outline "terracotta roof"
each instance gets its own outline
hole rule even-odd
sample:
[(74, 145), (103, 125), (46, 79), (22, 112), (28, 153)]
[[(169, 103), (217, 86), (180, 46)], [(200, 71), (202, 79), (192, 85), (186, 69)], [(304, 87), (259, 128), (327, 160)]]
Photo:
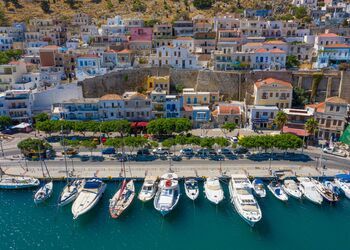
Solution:
[(331, 44), (333, 45), (329, 45), (323, 46), (326, 48), (350, 48), (350, 45), (346, 44)]
[(7, 64), (12, 65), (26, 64), (24, 63), (26, 62), (21, 61), (12, 61)]
[(137, 93), (133, 94), (127, 97), (127, 99), (133, 99), (139, 97), (143, 98), (141, 99), (146, 99), (147, 98), (146, 95), (140, 93)]
[(263, 43), (257, 42), (252, 42), (244, 44), (244, 46), (263, 46)]
[(323, 103), (313, 104), (306, 105), (306, 107), (313, 108), (314, 108), (316, 112), (318, 112), (323, 113), (325, 109), (325, 102), (321, 102)]
[(116, 52), (121, 54), (124, 53), (131, 53), (131, 51), (127, 49), (123, 49), (123, 50)]
[(269, 51), (272, 53), (284, 53), (286, 52), (278, 48), (276, 48)]
[(219, 108), (219, 114), (240, 114), (240, 108), (239, 106), (225, 105), (220, 105)]
[(334, 33), (326, 33), (322, 34), (319, 34), (318, 37), (338, 37), (338, 35)]
[(265, 53), (269, 51), (264, 48), (260, 48), (258, 49), (254, 52), (261, 53)]
[(193, 107), (191, 106), (183, 106), (184, 111), (189, 111), (187, 112), (192, 111), (193, 111)]
[(99, 99), (102, 100), (120, 100), (122, 99), (121, 96), (120, 96), (116, 94), (108, 94), (103, 96)]
[(295, 128), (286, 126), (284, 126), (282, 130), (283, 133), (288, 133), (293, 134), (299, 136), (309, 136), (309, 134), (306, 130), (306, 129)]
[(293, 88), (291, 83), (286, 81), (278, 80), (280, 79), (270, 78), (266, 78), (266, 79), (259, 81), (258, 80), (255, 84), (257, 88), (261, 88), (259, 87), (275, 84), (282, 85), (289, 88)]
[(44, 46), (39, 49), (48, 49), (55, 50), (61, 48), (59, 46), (53, 45), (46, 45), (48, 46)]
[(345, 100), (339, 97), (335, 96), (333, 97), (327, 98), (325, 102), (328, 103), (344, 104), (348, 104), (349, 103)]
[(286, 42), (279, 40), (268, 40), (270, 41), (265, 41), (264, 44), (277, 44), (281, 45), (286, 44)]

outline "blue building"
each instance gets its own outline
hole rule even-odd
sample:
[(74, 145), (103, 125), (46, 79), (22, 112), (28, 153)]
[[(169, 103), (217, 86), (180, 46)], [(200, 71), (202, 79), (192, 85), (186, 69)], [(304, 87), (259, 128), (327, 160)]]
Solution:
[(166, 98), (165, 102), (165, 106), (166, 118), (179, 118), (183, 115), (181, 113), (183, 106), (183, 97), (181, 96), (171, 95), (167, 95)]
[(349, 63), (350, 61), (350, 45), (346, 44), (331, 44), (333, 45), (329, 45), (322, 47), (319, 51), (319, 55), (318, 55), (316, 63), (315, 68), (319, 69), (328, 67), (337, 68), (338, 68), (339, 64), (344, 63)]

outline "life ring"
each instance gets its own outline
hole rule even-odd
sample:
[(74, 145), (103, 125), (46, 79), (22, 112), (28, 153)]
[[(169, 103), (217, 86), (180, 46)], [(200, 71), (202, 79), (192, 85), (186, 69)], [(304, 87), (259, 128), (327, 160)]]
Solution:
[(166, 187), (170, 187), (172, 183), (171, 180), (167, 179), (169, 180), (166, 180), (166, 184), (165, 182)]

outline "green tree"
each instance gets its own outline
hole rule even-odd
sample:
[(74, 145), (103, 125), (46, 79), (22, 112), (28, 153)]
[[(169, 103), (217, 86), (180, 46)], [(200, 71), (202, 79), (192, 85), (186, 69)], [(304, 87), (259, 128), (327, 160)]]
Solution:
[(8, 20), (3, 10), (1, 8), (0, 11), (0, 26), (7, 26), (8, 24)]
[(214, 146), (215, 142), (216, 142), (214, 138), (207, 137), (205, 138), (201, 138), (200, 145), (202, 147), (208, 148), (212, 148)]
[(134, 0), (132, 4), (131, 10), (135, 12), (145, 12), (147, 9), (147, 7), (145, 3), (144, 3), (140, 0)]
[(300, 7), (295, 7), (293, 8), (293, 12), (294, 16), (298, 19), (302, 19), (308, 15), (307, 8), (302, 6)]
[(182, 147), (188, 143), (188, 139), (186, 138), (189, 138), (183, 135), (177, 135), (175, 138), (176, 145), (177, 144), (182, 146)]
[(125, 145), (125, 143), (123, 139), (119, 138), (108, 138), (105, 143), (104, 145), (112, 147), (118, 152), (119, 149), (124, 147)]
[(211, 8), (214, 3), (214, 0), (194, 0), (193, 3), (194, 7), (196, 7), (198, 9), (207, 9)]
[(176, 143), (174, 139), (172, 138), (168, 138), (170, 139), (167, 139), (162, 142), (162, 146), (166, 148), (171, 148), (171, 147), (176, 145)]
[(42, 9), (44, 13), (51, 13), (50, 4), (51, 3), (47, 0), (42, 0), (40, 4), (41, 8)]
[(311, 135), (313, 140), (314, 140), (315, 136), (316, 132), (317, 134), (319, 124), (317, 120), (314, 118), (310, 118), (306, 121), (305, 126), (305, 128), (307, 132)]
[(8, 116), (0, 116), (0, 126), (1, 130), (2, 130), (12, 125), (12, 121), (10, 117)]
[(283, 130), (283, 126), (287, 123), (288, 118), (287, 114), (282, 111), (278, 111), (278, 112), (274, 120), (274, 122), (281, 131)]
[(90, 156), (92, 156), (92, 154), (93, 150), (97, 148), (98, 143), (92, 140), (84, 140), (80, 142), (80, 145), (85, 148), (89, 150), (90, 152)]
[(228, 132), (232, 132), (233, 131), (237, 128), (237, 124), (231, 122), (227, 122), (225, 123), (220, 127), (225, 136), (226, 136)]
[(17, 144), (18, 149), (20, 149), (22, 154), (23, 154), (26, 156), (30, 156), (34, 154), (38, 154), (40, 149), (40, 153), (42, 153), (48, 150), (52, 149), (52, 146), (44, 140), (35, 138), (28, 138), (21, 141)]
[(305, 106), (305, 105), (309, 104), (310, 95), (306, 92), (304, 88), (296, 87), (294, 89), (293, 87), (293, 92), (292, 97), (293, 95), (292, 103), (292, 107), (297, 108), (304, 108)]
[(215, 138), (215, 142), (218, 146), (222, 147), (226, 147), (230, 145), (230, 142), (228, 141), (229, 140), (223, 137), (217, 137)]
[(39, 122), (43, 122), (49, 120), (49, 115), (46, 113), (40, 113), (36, 115), (35, 114), (34, 119), (35, 123)]
[(136, 149), (142, 147), (144, 147), (147, 143), (147, 139), (141, 136), (135, 136), (137, 137), (129, 136), (124, 138), (125, 144), (128, 148), (129, 147), (131, 153)]
[(288, 55), (286, 58), (286, 68), (288, 69), (295, 68), (300, 66), (300, 62), (295, 55)]
[(57, 127), (55, 122), (50, 120), (45, 120), (47, 121), (40, 121), (35, 124), (35, 128), (38, 130), (50, 135), (57, 130)]

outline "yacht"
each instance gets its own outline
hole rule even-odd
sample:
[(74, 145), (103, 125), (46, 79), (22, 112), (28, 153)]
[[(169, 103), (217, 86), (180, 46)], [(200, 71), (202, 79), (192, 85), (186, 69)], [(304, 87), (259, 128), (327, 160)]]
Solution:
[(237, 175), (232, 175), (229, 184), (230, 201), (234, 206), (237, 212), (250, 226), (254, 226), (257, 222), (261, 220), (262, 216), (262, 213), (260, 208), (252, 193), (251, 183), (248, 178), (244, 175), (236, 174)]
[(339, 200), (337, 195), (330, 189), (317, 180), (313, 179), (311, 179), (315, 186), (317, 191), (321, 194), (324, 199), (330, 202), (335, 202)]
[(30, 177), (20, 176), (5, 176), (7, 177), (1, 176), (0, 183), (0, 189), (25, 189), (30, 188), (37, 187), (40, 185), (40, 181), (38, 179)]
[(151, 176), (146, 176), (140, 192), (137, 198), (143, 202), (146, 202), (150, 200), (155, 196), (157, 189), (157, 177)]
[(350, 174), (338, 174), (337, 176), (336, 174), (334, 181), (338, 188), (342, 190), (342, 191), (349, 200), (350, 198)]
[(258, 197), (262, 198), (266, 197), (266, 189), (265, 189), (263, 181), (260, 179), (254, 179), (252, 183), (252, 187), (255, 195)]
[(196, 180), (192, 178), (190, 179), (185, 180), (184, 184), (185, 192), (188, 198), (190, 198), (192, 200), (198, 199), (197, 198), (199, 194), (199, 189), (197, 180)]
[(316, 188), (314, 183), (307, 177), (298, 177), (297, 180), (299, 181), (300, 185), (301, 186), (299, 186), (302, 193), (307, 199), (314, 203), (318, 204), (322, 204), (323, 198), (319, 193)]
[(75, 179), (74, 181), (67, 183), (60, 195), (58, 202), (58, 206), (64, 206), (74, 201), (83, 188), (85, 184), (85, 180), (83, 179)]
[(174, 173), (167, 173), (160, 177), (162, 178), (161, 179), (158, 188), (158, 190), (155, 196), (154, 201), (154, 205), (155, 209), (161, 213), (164, 216), (173, 210), (177, 204), (179, 200), (180, 196), (180, 190), (178, 182), (178, 176)]
[(273, 181), (268, 184), (268, 188), (274, 196), (278, 199), (282, 201), (288, 201), (288, 197), (286, 193), (285, 193), (281, 187), (281, 186), (278, 182), (274, 181)]
[(286, 194), (292, 197), (297, 199), (301, 199), (302, 197), (302, 193), (299, 188), (298, 184), (293, 180), (291, 179), (287, 179), (286, 181), (285, 179), (282, 185), (282, 188)]
[(50, 198), (53, 192), (53, 182), (51, 181), (47, 183), (44, 186), (40, 187), (37, 191), (34, 196), (34, 202), (37, 204), (41, 203)]
[(117, 218), (129, 207), (133, 200), (135, 195), (135, 188), (133, 180), (130, 180), (130, 181), (126, 183), (126, 179), (124, 179), (122, 186), (115, 194), (111, 200), (110, 198), (109, 210), (111, 217), (115, 219)]
[(218, 177), (208, 177), (204, 183), (204, 192), (207, 199), (211, 202), (215, 204), (219, 204), (224, 198), (224, 193), (220, 183), (220, 181)]
[(73, 219), (77, 219), (80, 215), (84, 214), (93, 208), (98, 202), (102, 196), (106, 188), (106, 184), (102, 182), (102, 180), (96, 178), (94, 179), (87, 180), (83, 188), (74, 202), (72, 206), (72, 209)]

